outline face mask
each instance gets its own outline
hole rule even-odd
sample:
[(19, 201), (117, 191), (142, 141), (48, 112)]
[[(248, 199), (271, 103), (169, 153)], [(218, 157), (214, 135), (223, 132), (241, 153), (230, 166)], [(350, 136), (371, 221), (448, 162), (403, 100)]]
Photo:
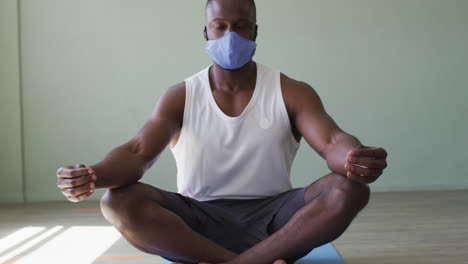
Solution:
[(240, 68), (249, 62), (253, 57), (255, 53), (257, 46), (255, 42), (247, 39), (234, 32), (228, 32), (223, 36), (215, 40), (208, 40), (206, 44), (206, 49), (211, 58), (215, 61), (214, 62), (223, 68), (229, 70), (235, 70)]

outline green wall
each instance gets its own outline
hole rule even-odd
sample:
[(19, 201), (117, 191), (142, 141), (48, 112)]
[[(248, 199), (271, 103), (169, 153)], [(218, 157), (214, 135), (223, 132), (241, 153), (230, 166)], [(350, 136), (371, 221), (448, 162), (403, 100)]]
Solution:
[[(1, 176), (8, 184), (1, 187), (0, 201), (21, 201), (21, 181), (20, 108), (23, 112), (25, 196), (28, 201), (56, 200), (63, 199), (56, 186), (55, 170), (61, 165), (81, 163), (91, 164), (99, 160), (112, 148), (126, 141), (136, 133), (150, 113), (156, 101), (166, 88), (209, 65), (210, 61), (204, 49), (202, 34), (204, 22), (204, 1), (99, 0), (20, 0), (22, 87), (22, 109), (19, 98), (18, 59), (16, 1), (2, 1), (1, 55), (11, 57), (11, 61), (1, 61), (2, 143), (2, 163)], [(330, 114), (343, 129), (357, 136), (364, 144), (385, 147), (389, 153), (389, 167), (379, 181), (371, 185), (374, 191), (449, 189), (468, 188), (468, 176), (465, 171), (468, 127), (467, 117), (468, 77), (468, 15), (468, 1), (460, 0), (315, 0), (257, 0), (259, 32), (256, 60), (279, 69), (291, 77), (307, 82), (317, 90)], [(327, 173), (326, 163), (303, 142), (292, 171), (294, 186), (302, 186)], [(144, 181), (172, 191), (176, 190), (176, 170), (173, 158), (168, 150), (145, 176)]]
[(14, 0), (1, 0), (0, 3), (0, 202), (19, 202), (23, 201), (22, 163), (21, 148), (21, 118), (20, 95), (19, 45), (18, 44), (18, 15), (17, 2)]

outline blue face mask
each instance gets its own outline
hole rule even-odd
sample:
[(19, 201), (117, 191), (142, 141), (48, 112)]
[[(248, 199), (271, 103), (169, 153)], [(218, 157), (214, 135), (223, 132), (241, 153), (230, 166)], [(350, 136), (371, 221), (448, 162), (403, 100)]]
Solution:
[(234, 32), (228, 32), (223, 36), (217, 39), (213, 40), (208, 40), (206, 44), (206, 49), (211, 58), (215, 61), (214, 62), (223, 68), (229, 70), (234, 70), (238, 69), (242, 67), (250, 61), (253, 57), (255, 53), (257, 46), (255, 42), (247, 39)]

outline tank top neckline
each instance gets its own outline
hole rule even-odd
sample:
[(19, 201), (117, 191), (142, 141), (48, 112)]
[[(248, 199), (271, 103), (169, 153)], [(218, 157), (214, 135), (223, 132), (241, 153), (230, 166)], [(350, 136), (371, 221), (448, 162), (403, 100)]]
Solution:
[(218, 105), (214, 97), (209, 77), (209, 70), (213, 65), (208, 66), (205, 70), (205, 76), (207, 84), (206, 86), (208, 90), (207, 90), (210, 103), (215, 110), (218, 115), (228, 122), (237, 123), (241, 122), (243, 120), (255, 103), (257, 97), (260, 92), (261, 70), (261, 65), (255, 61), (256, 67), (257, 72), (256, 77), (256, 81), (253, 93), (247, 105), (241, 113), (240, 115), (232, 117), (224, 113)]

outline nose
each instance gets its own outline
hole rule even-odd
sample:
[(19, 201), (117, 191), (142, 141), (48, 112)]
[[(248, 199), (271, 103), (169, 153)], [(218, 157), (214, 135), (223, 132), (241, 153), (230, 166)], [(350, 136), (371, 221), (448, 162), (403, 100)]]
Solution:
[(233, 25), (228, 25), (227, 28), (227, 32), (235, 32)]

